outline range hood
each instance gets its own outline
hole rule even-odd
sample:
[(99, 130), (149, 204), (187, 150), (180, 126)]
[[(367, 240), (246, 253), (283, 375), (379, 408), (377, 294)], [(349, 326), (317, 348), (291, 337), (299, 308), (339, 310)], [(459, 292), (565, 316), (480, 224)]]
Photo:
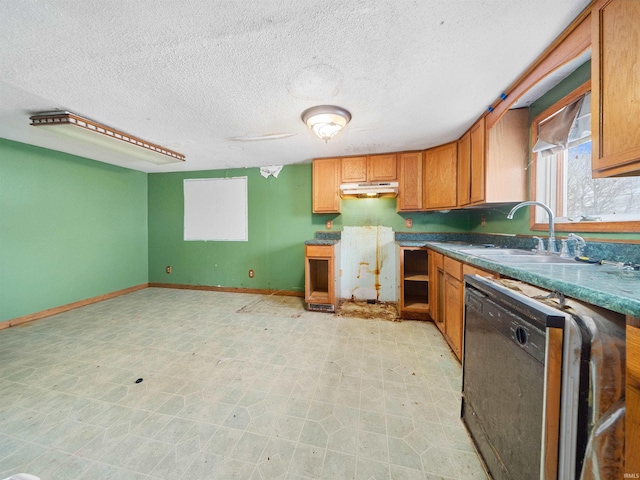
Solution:
[(370, 183), (346, 183), (340, 185), (340, 191), (341, 197), (377, 197), (381, 196), (390, 197), (396, 197), (398, 193), (398, 182), (372, 182)]

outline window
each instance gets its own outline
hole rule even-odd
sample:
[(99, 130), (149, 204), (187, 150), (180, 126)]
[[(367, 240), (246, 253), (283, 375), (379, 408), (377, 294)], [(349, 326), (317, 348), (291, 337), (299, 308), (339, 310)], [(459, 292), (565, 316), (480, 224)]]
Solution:
[[(535, 200), (548, 204), (556, 216), (556, 229), (562, 231), (640, 231), (640, 177), (602, 178), (593, 180), (591, 169), (590, 85), (587, 83), (540, 114), (532, 123), (532, 137), (534, 141), (532, 165), (532, 191)], [(531, 229), (545, 230), (548, 226), (546, 212), (536, 207)]]

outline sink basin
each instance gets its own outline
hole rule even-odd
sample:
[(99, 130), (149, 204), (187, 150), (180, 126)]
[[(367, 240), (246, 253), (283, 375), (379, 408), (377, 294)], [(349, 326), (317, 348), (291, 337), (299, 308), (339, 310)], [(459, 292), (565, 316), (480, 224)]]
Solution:
[(486, 256), (511, 256), (515, 255), (520, 256), (534, 256), (534, 253), (530, 251), (518, 249), (506, 249), (496, 248), (492, 249), (482, 248), (478, 248), (474, 249), (465, 249), (457, 250), (462, 253), (483, 257)]
[(477, 254), (476, 256), (497, 262), (512, 264), (516, 263), (519, 264), (566, 264), (564, 263), (574, 264), (578, 263), (574, 259), (568, 258), (563, 258), (556, 256), (528, 254), (505, 254), (507, 255), (491, 254), (487, 255), (483, 254)]

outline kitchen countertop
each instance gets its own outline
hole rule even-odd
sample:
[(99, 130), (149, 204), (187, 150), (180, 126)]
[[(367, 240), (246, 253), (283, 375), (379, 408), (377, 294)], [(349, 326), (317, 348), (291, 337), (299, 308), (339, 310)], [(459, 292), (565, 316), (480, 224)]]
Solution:
[(310, 240), (305, 241), (305, 245), (336, 245), (341, 238), (341, 231), (317, 231), (314, 238)]
[(319, 238), (315, 238), (310, 240), (305, 241), (305, 245), (333, 245), (337, 244), (339, 240), (327, 239)]
[(399, 246), (427, 247), (466, 263), (488, 270), (543, 288), (560, 292), (566, 296), (634, 317), (640, 317), (640, 271), (626, 270), (613, 265), (601, 265), (576, 262), (556, 264), (550, 263), (509, 264), (482, 258), (460, 250), (469, 249), (471, 243), (412, 240), (397, 240)]

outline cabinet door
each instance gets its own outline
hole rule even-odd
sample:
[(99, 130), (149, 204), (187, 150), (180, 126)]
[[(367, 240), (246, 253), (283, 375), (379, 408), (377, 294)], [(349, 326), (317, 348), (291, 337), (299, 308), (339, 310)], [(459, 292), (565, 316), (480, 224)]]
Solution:
[(526, 200), (527, 190), (526, 185), (529, 142), (529, 113), (527, 108), (509, 110), (489, 129), (485, 133), (485, 141), (484, 180), (484, 203), (495, 203), (518, 202)]
[(444, 321), (445, 317), (444, 306), (444, 278), (443, 255), (433, 251), (429, 251), (429, 263), (430, 279), (429, 286), (430, 308), (430, 314), (434, 322), (440, 331), (444, 334)]
[(424, 200), (423, 207), (426, 210), (439, 210), (457, 207), (457, 143), (453, 142), (442, 146), (426, 150), (424, 154), (423, 185)]
[(340, 163), (340, 158), (330, 158), (328, 159), (319, 159), (313, 160), (312, 171), (313, 190), (312, 195), (313, 213), (340, 213), (339, 181)]
[(468, 205), (471, 201), (471, 140), (470, 133), (468, 130), (458, 142), (457, 155), (457, 204), (459, 207)]
[(445, 315), (445, 334), (450, 345), (458, 359), (462, 360), (463, 324), (463, 289), (462, 282), (448, 274), (444, 274), (444, 295), (445, 307), (444, 311)]
[(367, 182), (367, 157), (363, 156), (361, 157), (345, 157), (341, 159), (341, 183), (350, 183)]
[(371, 182), (376, 182), (395, 181), (398, 179), (396, 154), (387, 154), (383, 155), (375, 155), (369, 156), (367, 179)]
[(397, 211), (417, 211), (422, 210), (423, 206), (422, 180), (423, 170), (423, 157), (422, 152), (407, 152), (399, 155), (400, 168), (399, 183), (399, 191), (397, 201)]
[(625, 466), (625, 471), (635, 473), (640, 472), (640, 319), (631, 317), (627, 317), (626, 336), (626, 391)]
[(470, 163), (471, 163), (470, 199), (471, 203), (477, 203), (485, 201), (485, 121), (483, 117), (470, 128), (470, 139), (471, 145), (470, 149), (471, 155)]
[(428, 259), (429, 281), (428, 294), (429, 292), (429, 313), (432, 320), (436, 323), (438, 318), (437, 311), (437, 270), (436, 259), (439, 254), (431, 250), (428, 250)]
[(591, 108), (592, 112), (592, 164), (594, 177), (601, 177), (621, 175), (640, 175), (640, 55), (640, 2), (636, 0), (601, 0), (594, 5), (592, 13), (592, 62), (591, 66), (592, 88)]

